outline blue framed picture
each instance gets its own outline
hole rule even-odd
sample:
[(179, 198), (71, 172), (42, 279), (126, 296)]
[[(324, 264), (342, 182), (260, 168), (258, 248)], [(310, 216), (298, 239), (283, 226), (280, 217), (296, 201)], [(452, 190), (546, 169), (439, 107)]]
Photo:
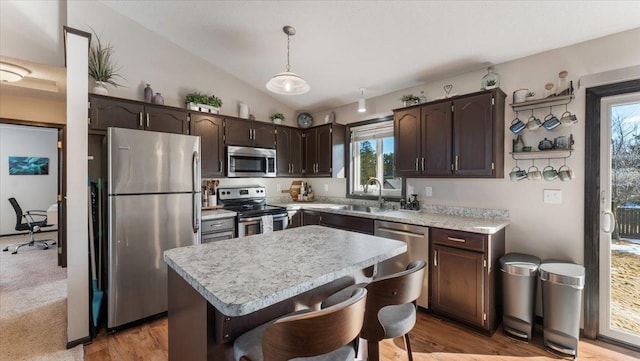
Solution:
[(9, 156), (9, 175), (49, 175), (49, 158), (45, 157), (23, 157)]

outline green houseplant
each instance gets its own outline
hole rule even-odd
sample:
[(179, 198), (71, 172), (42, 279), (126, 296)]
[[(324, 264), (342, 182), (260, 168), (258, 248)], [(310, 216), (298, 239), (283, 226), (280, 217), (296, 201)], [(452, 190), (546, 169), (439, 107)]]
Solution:
[(406, 106), (414, 104), (418, 104), (420, 102), (420, 98), (417, 96), (412, 95), (414, 94), (406, 94), (408, 95), (404, 95), (401, 97), (401, 101), (403, 101), (405, 107)]
[(207, 95), (197, 92), (193, 92), (186, 95), (185, 100), (187, 108), (200, 111), (214, 113), (219, 113), (220, 108), (222, 105), (222, 100), (214, 95)]
[(109, 43), (103, 43), (98, 35), (94, 32), (95, 37), (91, 42), (88, 60), (89, 76), (96, 81), (96, 87), (94, 87), (94, 93), (101, 94), (108, 94), (105, 83), (112, 84), (114, 87), (123, 86), (117, 83), (115, 79), (118, 78), (125, 79), (118, 72), (119, 70), (114, 63), (112, 58), (114, 51), (113, 46)]
[(285, 118), (284, 114), (278, 112), (271, 115), (270, 118), (274, 123), (279, 124), (283, 121), (285, 120)]

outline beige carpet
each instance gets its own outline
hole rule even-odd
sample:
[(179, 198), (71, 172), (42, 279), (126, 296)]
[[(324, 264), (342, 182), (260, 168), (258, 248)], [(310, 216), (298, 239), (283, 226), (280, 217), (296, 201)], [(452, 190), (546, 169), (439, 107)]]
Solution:
[[(12, 255), (13, 247), (7, 252), (0, 252), (0, 361), (28, 360), (33, 361), (58, 360), (80, 361), (84, 359), (82, 344), (67, 351), (66, 346), (67, 291), (66, 268), (57, 267), (57, 246), (44, 251), (39, 247), (26, 247), (21, 248), (18, 254)], [(26, 240), (28, 235), (0, 238), (0, 249), (12, 244)], [(57, 233), (50, 232), (37, 235), (36, 239), (57, 238)]]

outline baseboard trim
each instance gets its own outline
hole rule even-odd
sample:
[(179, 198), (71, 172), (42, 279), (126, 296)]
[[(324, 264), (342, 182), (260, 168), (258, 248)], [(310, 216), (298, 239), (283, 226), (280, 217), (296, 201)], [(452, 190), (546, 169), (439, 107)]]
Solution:
[(88, 336), (83, 338), (71, 341), (67, 341), (66, 346), (67, 349), (70, 349), (78, 345), (82, 344), (86, 344), (91, 342), (91, 338)]

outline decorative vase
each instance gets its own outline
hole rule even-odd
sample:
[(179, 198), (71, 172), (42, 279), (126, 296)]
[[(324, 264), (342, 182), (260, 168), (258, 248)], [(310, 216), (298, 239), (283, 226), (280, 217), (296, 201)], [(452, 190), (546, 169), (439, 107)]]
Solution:
[(153, 99), (153, 91), (149, 84), (146, 84), (146, 86), (144, 89), (144, 101), (148, 103), (151, 103)]
[(240, 103), (239, 106), (239, 117), (241, 118), (248, 119), (249, 117), (249, 107), (248, 105), (244, 103)]
[(155, 104), (164, 104), (164, 99), (161, 94), (161, 93), (157, 92), (156, 95), (153, 96), (152, 102)]
[(494, 70), (493, 66), (491, 66), (487, 68), (487, 73), (481, 80), (481, 88), (486, 90), (495, 88), (499, 87), (500, 82), (499, 75), (499, 74), (494, 72)]
[(96, 81), (93, 89), (93, 93), (95, 94), (104, 95), (108, 95), (108, 91), (106, 87), (105, 86), (105, 82), (100, 81)]

